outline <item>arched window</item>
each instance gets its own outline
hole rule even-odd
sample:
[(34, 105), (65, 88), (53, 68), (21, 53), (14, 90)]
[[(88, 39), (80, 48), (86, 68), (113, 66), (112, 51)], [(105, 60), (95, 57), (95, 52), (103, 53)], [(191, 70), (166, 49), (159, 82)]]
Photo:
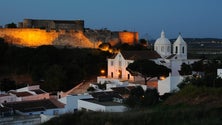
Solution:
[(170, 46), (167, 47), (167, 52), (170, 52)]
[(178, 52), (178, 47), (176, 45), (175, 50), (176, 55)]
[(161, 46), (161, 52), (164, 52), (164, 46)]

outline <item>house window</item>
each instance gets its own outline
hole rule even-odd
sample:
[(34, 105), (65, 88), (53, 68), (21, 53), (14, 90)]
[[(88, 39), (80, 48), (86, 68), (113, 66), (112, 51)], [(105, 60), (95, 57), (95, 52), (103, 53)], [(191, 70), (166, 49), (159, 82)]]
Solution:
[(184, 49), (185, 50), (183, 46), (182, 48), (182, 53), (184, 53)]
[(113, 61), (111, 61), (111, 66), (113, 66)]
[(113, 78), (113, 72), (111, 72), (111, 78)]

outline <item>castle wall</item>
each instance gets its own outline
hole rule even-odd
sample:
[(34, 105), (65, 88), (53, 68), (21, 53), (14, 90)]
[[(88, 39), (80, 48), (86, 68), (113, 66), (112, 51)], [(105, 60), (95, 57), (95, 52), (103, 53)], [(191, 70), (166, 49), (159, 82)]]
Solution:
[(2, 28), (4, 29), (0, 29), (0, 37), (4, 38), (6, 42), (13, 44), (22, 46), (26, 46), (33, 47), (43, 45), (52, 45), (52, 41), (53, 41), (57, 38), (59, 34), (55, 32), (46, 32), (45, 30), (35, 29), (21, 28), (23, 29), (18, 28), (12, 29)]
[(0, 30), (0, 37), (4, 38), (7, 43), (8, 41), (8, 43), (20, 46), (35, 47), (43, 45), (49, 45), (68, 46), (72, 47), (89, 48), (97, 48), (99, 44), (98, 42), (92, 42), (81, 32), (72, 31), (72, 30), (68, 33), (64, 30), (59, 30), (61, 31), (57, 32), (54, 30), (50, 30), (50, 32), (49, 32), (45, 30), (30, 28), (14, 28), (16, 29), (8, 28), (3, 28), (1, 29)]
[(139, 38), (138, 32), (119, 32), (119, 38), (122, 44), (123, 43), (127, 43), (131, 45), (137, 43)]
[(83, 31), (84, 29), (84, 21), (82, 20), (68, 20), (70, 21), (64, 20), (44, 20), (28, 19), (24, 19), (23, 22), (23, 24), (19, 24), (19, 28), (37, 28), (51, 30), (68, 30)]

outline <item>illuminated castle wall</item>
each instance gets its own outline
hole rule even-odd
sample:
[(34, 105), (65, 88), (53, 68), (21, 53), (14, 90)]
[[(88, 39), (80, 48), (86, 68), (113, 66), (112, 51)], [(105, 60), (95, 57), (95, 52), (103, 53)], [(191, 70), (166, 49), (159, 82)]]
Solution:
[(61, 20), (42, 20), (24, 19), (24, 21), (19, 23), (18, 26), (20, 28), (0, 28), (0, 37), (4, 38), (6, 42), (19, 46), (36, 47), (43, 45), (69, 46), (69, 47), (92, 48), (98, 48), (98, 47), (102, 42), (106, 42), (112, 44), (110, 45), (115, 45), (119, 43), (122, 43), (133, 44), (138, 42), (138, 32), (119, 31), (113, 32), (109, 30), (105, 29), (97, 30), (88, 29), (84, 28), (84, 21), (80, 20), (67, 21)]
[(98, 47), (98, 44), (100, 43), (95, 42), (95, 43), (90, 41), (87, 37), (86, 38), (82, 32), (79, 32), (71, 31), (68, 33), (65, 31), (56, 32), (55, 30), (53, 31), (48, 32), (45, 30), (29, 28), (21, 28), (23, 29), (17, 28), (13, 29), (5, 28), (4, 29), (0, 29), (0, 37), (4, 38), (6, 42), (16, 45), (21, 46), (35, 47), (43, 45), (58, 45), (65, 46), (78, 47), (91, 48)]

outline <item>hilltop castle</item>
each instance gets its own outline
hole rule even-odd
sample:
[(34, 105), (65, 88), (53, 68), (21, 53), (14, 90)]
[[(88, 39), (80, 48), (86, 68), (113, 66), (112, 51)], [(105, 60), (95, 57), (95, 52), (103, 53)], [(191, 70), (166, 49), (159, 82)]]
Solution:
[(18, 24), (18, 28), (0, 28), (0, 37), (4, 38), (6, 42), (17, 45), (21, 46), (38, 47), (36, 46), (46, 45), (67, 46), (71, 47), (90, 48), (97, 48), (100, 44), (104, 42), (109, 43), (113, 45), (120, 43), (124, 43), (133, 44), (138, 42), (139, 37), (138, 32), (118, 31), (111, 31), (106, 29), (94, 30), (96, 29), (85, 28), (84, 24), (84, 20), (46, 20), (28, 19), (24, 19), (23, 22), (19, 22)]

